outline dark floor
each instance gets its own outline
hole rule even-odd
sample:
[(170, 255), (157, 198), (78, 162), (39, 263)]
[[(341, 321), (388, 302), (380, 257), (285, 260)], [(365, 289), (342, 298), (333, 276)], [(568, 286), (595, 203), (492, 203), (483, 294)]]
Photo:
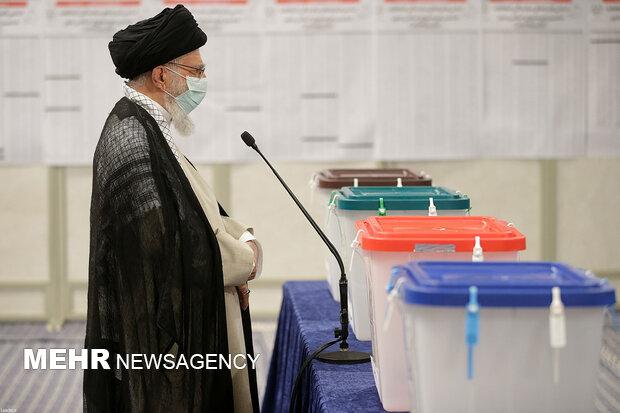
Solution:
[[(82, 348), (85, 324), (81, 322), (69, 322), (57, 333), (47, 332), (44, 323), (0, 323), (0, 407), (1, 411), (21, 413), (30, 412), (81, 412), (81, 370), (23, 370), (23, 348)], [(620, 413), (620, 328), (616, 319), (607, 315), (600, 361), (600, 371), (596, 403), (597, 411), (604, 413)], [(262, 401), (276, 327), (273, 322), (253, 322), (254, 334), (255, 352), (260, 354), (257, 369), (259, 392)]]
[[(39, 349), (44, 348), (79, 348), (83, 346), (85, 322), (70, 322), (65, 324), (59, 333), (51, 333), (47, 331), (44, 323), (0, 323), (0, 407), (1, 411), (19, 413), (34, 412), (77, 412), (82, 410), (82, 370), (23, 370), (23, 348)], [(260, 354), (257, 364), (257, 374), (259, 393), (262, 400), (275, 333), (275, 322), (253, 322), (255, 353)]]

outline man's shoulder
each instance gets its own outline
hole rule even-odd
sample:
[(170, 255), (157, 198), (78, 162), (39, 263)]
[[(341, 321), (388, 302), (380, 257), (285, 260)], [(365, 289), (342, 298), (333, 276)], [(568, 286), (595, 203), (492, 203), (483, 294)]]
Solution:
[(133, 102), (127, 97), (123, 96), (116, 102), (110, 113), (111, 116), (113, 114), (120, 119), (123, 119), (127, 117), (136, 116), (138, 113), (138, 105)]
[(95, 150), (94, 158), (110, 158), (121, 159), (140, 154), (144, 156), (148, 155), (149, 149), (149, 141), (146, 126), (143, 119), (139, 116), (138, 112), (127, 98), (122, 98), (116, 104), (108, 116)]

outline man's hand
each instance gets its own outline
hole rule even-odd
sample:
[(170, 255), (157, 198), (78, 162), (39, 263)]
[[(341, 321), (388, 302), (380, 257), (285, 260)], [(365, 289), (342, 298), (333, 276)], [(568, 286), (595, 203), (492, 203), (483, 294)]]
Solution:
[(248, 287), (247, 283), (240, 286), (236, 286), (239, 299), (241, 309), (244, 310), (248, 309), (249, 303), (249, 297), (250, 291)]
[(252, 240), (245, 242), (252, 248), (254, 255), (254, 265), (252, 271), (249, 276), (248, 279), (249, 281), (254, 279), (256, 276), (256, 272), (257, 268), (256, 264), (258, 260), (258, 253), (259, 255), (257, 244)]

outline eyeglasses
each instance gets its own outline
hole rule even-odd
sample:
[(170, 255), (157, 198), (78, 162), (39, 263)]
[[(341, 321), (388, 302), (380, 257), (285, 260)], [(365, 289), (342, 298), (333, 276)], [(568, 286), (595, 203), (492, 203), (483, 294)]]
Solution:
[(171, 64), (179, 66), (195, 72), (198, 73), (199, 77), (200, 77), (204, 76), (205, 70), (207, 68), (204, 67), (200, 68), (187, 65), (174, 62), (169, 62), (169, 64)]

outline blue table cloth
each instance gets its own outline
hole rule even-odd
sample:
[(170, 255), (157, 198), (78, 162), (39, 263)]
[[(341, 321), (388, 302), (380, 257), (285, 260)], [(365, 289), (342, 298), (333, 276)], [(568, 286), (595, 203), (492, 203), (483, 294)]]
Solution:
[[(305, 281), (303, 282), (286, 282), (283, 287), (283, 296), (276, 336), (262, 408), (264, 413), (288, 412), (293, 384), (303, 360), (321, 345), (334, 339), (334, 328), (339, 326), (339, 304), (333, 300), (329, 292), (327, 283), (323, 281)], [(370, 363), (347, 365), (339, 365), (329, 364), (314, 360), (306, 371), (301, 389), (304, 411), (333, 413), (344, 412), (384, 412), (375, 386)], [(348, 342), (352, 350), (371, 352), (370, 342), (357, 340), (351, 330)], [(337, 343), (325, 351), (333, 351), (338, 349)]]

